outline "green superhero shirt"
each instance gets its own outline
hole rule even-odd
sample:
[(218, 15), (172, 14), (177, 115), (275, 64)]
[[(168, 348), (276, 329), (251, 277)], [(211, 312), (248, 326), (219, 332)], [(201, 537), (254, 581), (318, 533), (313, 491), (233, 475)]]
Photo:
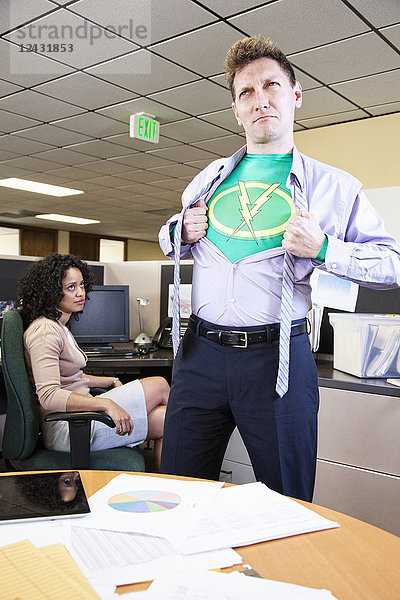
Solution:
[(292, 163), (292, 153), (288, 154), (246, 154), (231, 173), (218, 188), (208, 203), (208, 214), (209, 224), (206, 237), (216, 245), (225, 255), (232, 262), (265, 250), (281, 246), (286, 224), (291, 215), (296, 212), (290, 192), (286, 186)]

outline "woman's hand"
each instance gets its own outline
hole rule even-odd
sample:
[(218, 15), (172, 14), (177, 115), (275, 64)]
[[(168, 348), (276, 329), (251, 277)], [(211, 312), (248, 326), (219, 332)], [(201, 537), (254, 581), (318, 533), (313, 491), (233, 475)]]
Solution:
[(118, 377), (117, 377), (113, 379), (112, 384), (112, 388), (114, 388), (122, 386), (123, 384)]
[(111, 399), (103, 398), (106, 402), (104, 410), (113, 420), (115, 424), (116, 428), (115, 433), (122, 436), (131, 434), (133, 430), (133, 422), (130, 415), (121, 407), (113, 401)]

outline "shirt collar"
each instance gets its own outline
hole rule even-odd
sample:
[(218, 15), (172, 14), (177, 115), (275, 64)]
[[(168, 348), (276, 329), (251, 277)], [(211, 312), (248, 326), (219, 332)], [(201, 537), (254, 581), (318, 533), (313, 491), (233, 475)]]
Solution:
[[(295, 145), (293, 148), (293, 158), (292, 165), (290, 173), (296, 178), (299, 185), (301, 189), (303, 189), (304, 181), (304, 168), (301, 153), (297, 149)], [(220, 171), (221, 170), (226, 167), (230, 168), (230, 170), (233, 170), (247, 152), (247, 146), (245, 145), (235, 152), (225, 164), (220, 167)]]

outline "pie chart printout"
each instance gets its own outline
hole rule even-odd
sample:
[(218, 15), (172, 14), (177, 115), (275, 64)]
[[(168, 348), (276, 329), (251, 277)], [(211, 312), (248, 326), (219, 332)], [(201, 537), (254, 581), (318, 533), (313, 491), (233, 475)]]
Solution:
[(109, 498), (107, 502), (110, 507), (118, 511), (133, 513), (150, 513), (166, 511), (177, 507), (181, 501), (181, 497), (177, 494), (170, 492), (155, 490), (138, 490), (119, 493)]

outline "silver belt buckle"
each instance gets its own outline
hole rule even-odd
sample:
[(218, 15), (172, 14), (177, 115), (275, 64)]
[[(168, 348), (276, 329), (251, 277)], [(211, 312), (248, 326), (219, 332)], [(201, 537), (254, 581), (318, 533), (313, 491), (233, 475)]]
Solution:
[(247, 348), (248, 346), (248, 336), (246, 331), (237, 331), (231, 330), (231, 332), (229, 333), (239, 334), (243, 336), (244, 336), (243, 344), (234, 344), (230, 347), (244, 348)]

